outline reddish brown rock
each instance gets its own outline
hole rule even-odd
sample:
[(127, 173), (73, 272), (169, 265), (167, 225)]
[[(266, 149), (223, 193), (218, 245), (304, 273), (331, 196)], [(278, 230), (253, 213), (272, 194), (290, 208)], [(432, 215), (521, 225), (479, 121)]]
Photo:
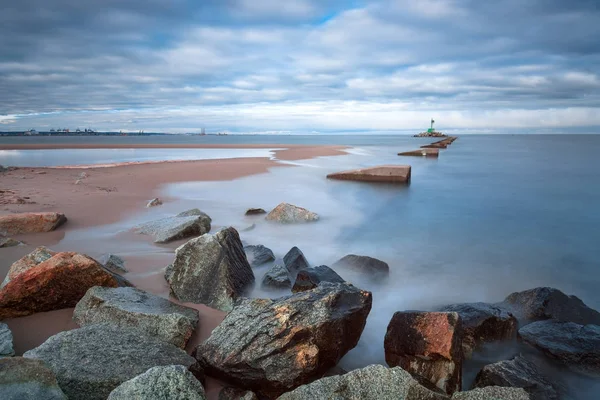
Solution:
[(0, 319), (11, 318), (29, 315), (34, 313), (74, 307), (85, 294), (88, 289), (95, 286), (118, 287), (123, 280), (105, 270), (99, 263), (88, 256), (72, 252), (60, 252), (37, 264), (32, 262), (28, 267), (15, 263), (21, 272), (17, 274), (12, 267), (9, 273), (10, 278), (0, 291)]
[(298, 223), (318, 221), (319, 217), (317, 214), (301, 207), (286, 203), (281, 203), (269, 213), (266, 217), (267, 220), (286, 224), (287, 223)]
[(406, 152), (398, 153), (399, 156), (407, 156), (434, 157), (438, 157), (439, 155), (439, 149), (435, 148), (423, 148), (419, 150), (410, 151)]
[(31, 213), (9, 214), (0, 216), (0, 234), (5, 236), (29, 233), (51, 232), (67, 221), (67, 219), (64, 214), (49, 212), (42, 212), (40, 213)]
[(0, 289), (4, 287), (12, 279), (16, 276), (29, 269), (47, 260), (57, 254), (57, 253), (43, 246), (40, 246), (30, 253), (26, 255), (12, 264), (4, 280), (0, 286)]
[(411, 172), (411, 167), (407, 165), (384, 165), (375, 167), (340, 172), (327, 175), (328, 179), (348, 180), (370, 182), (404, 183), (410, 182)]
[(386, 361), (390, 367), (399, 366), (414, 375), (421, 376), (448, 394), (461, 390), (462, 370), (462, 353), (461, 349), (462, 335), (462, 325), (459, 315), (453, 312), (448, 313), (440, 312), (396, 312), (390, 322), (388, 326), (384, 344)]

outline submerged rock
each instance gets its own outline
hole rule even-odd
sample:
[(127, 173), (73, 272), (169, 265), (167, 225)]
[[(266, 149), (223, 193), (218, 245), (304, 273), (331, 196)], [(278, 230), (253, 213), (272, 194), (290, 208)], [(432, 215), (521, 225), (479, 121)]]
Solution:
[(24, 243), (20, 241), (7, 237), (1, 237), (0, 235), (0, 248), (14, 247), (15, 246), (24, 245)]
[(197, 310), (179, 305), (165, 299), (132, 287), (111, 288), (99, 287), (93, 287), (87, 291), (86, 295), (78, 302), (73, 314), (74, 321), (81, 326), (85, 326), (93, 324), (104, 323), (121, 328), (126, 328), (138, 331), (142, 334), (167, 342), (183, 349), (198, 323), (199, 317)]
[(303, 208), (287, 203), (281, 203), (269, 213), (266, 217), (267, 220), (286, 224), (289, 223), (294, 223), (313, 222), (319, 220), (319, 216), (315, 213)]
[(108, 400), (122, 400), (143, 399), (152, 400), (156, 399), (181, 400), (205, 400), (206, 398), (204, 389), (201, 383), (189, 372), (187, 368), (181, 365), (164, 366), (154, 367), (142, 374), (121, 384), (110, 393)]
[(67, 400), (67, 397), (58, 385), (56, 378), (52, 370), (43, 361), (30, 359), (21, 357), (12, 357), (8, 358), (0, 359), (0, 399), (5, 400), (24, 400), (28, 399), (45, 400)]
[(163, 204), (161, 200), (158, 198), (154, 198), (147, 203), (146, 207), (148, 208), (158, 206)]
[(411, 167), (407, 165), (385, 165), (374, 167), (340, 172), (327, 175), (327, 178), (331, 179), (346, 180), (369, 182), (390, 183), (409, 183), (411, 176)]
[(116, 387), (156, 366), (182, 365), (189, 369), (196, 369), (195, 360), (180, 348), (135, 332), (103, 324), (95, 324), (78, 329), (58, 333), (36, 348), (25, 353), (24, 357), (45, 361), (55, 373), (59, 384), (69, 399), (80, 400), (105, 400)]
[(533, 346), (552, 359), (556, 360), (575, 372), (596, 378), (600, 377), (600, 325), (581, 325), (571, 322), (561, 322), (554, 320), (545, 320), (532, 323), (525, 326), (518, 331), (520, 339)]
[(449, 395), (461, 390), (462, 372), (462, 355), (461, 344), (463, 331), (460, 318), (457, 313), (429, 312), (396, 312), (389, 323), (385, 337), (384, 343), (386, 363), (391, 367), (399, 366), (412, 374), (421, 376)]
[(559, 399), (557, 391), (549, 380), (541, 374), (536, 365), (519, 355), (510, 360), (506, 360), (487, 365), (479, 372), (475, 380), (474, 387), (481, 387), (496, 386), (518, 388), (523, 388), (530, 396), (532, 400), (555, 400)]
[(407, 372), (400, 368), (387, 368), (381, 365), (372, 365), (367, 367), (349, 372), (343, 375), (327, 377), (299, 387), (292, 391), (282, 395), (278, 400), (312, 400), (329, 399), (384, 400), (448, 400), (446, 396), (432, 391), (422, 386)]
[(291, 288), (292, 284), (290, 279), (289, 272), (285, 266), (280, 264), (275, 263), (264, 276), (262, 283), (262, 287), (269, 287), (279, 289), (287, 288)]
[(379, 282), (385, 279), (389, 276), (389, 265), (385, 262), (372, 257), (350, 254), (348, 254), (339, 260), (331, 266), (335, 269), (345, 269), (362, 274), (366, 278), (372, 281)]
[(4, 357), (9, 357), (14, 356), (13, 339), (12, 333), (7, 325), (1, 322), (0, 323), (0, 359)]
[(583, 325), (590, 324), (600, 325), (600, 313), (584, 304), (582, 300), (575, 296), (569, 296), (557, 289), (548, 287), (539, 287), (532, 289), (510, 294), (500, 305), (506, 307), (510, 311), (521, 321), (530, 322), (548, 319), (555, 319), (559, 321), (570, 322)]
[(245, 213), (246, 216), (256, 215), (260, 215), (268, 213), (263, 209), (261, 208), (249, 208)]
[(505, 309), (498, 306), (480, 302), (478, 303), (466, 303), (449, 305), (441, 308), (440, 311), (449, 312), (455, 312), (460, 315), (464, 332), (464, 336), (462, 346), (465, 357), (470, 357), (474, 349), (484, 343), (515, 338), (518, 326), (517, 319)]
[(238, 232), (233, 228), (227, 228), (213, 235), (207, 234), (191, 240), (176, 249), (174, 262), (168, 277), (168, 282), (173, 296), (182, 301), (204, 304), (225, 311), (230, 311), (236, 299), (243, 295), (248, 288), (254, 283), (255, 278), (252, 270), (246, 258)]
[(312, 289), (318, 286), (321, 282), (340, 283), (346, 282), (334, 270), (324, 265), (315, 267), (304, 269), (297, 274), (295, 282), (292, 288), (292, 292), (294, 293)]
[[(29, 315), (34, 313), (74, 307), (85, 294), (88, 289), (94, 286), (116, 287), (128, 283), (123, 278), (119, 279), (101, 266), (97, 261), (85, 255), (71, 252), (54, 253), (54, 255), (42, 262), (35, 264), (35, 255), (24, 260), (22, 259), (12, 266), (9, 272), (9, 281), (0, 291), (0, 319), (17, 317)], [(37, 249), (35, 253), (42, 259), (47, 255), (44, 250)]]
[(302, 251), (297, 247), (293, 247), (284, 257), (284, 263), (290, 275), (291, 280), (295, 281), (297, 275), (300, 270), (309, 268), (310, 266)]
[(208, 339), (197, 347), (195, 355), (205, 370), (206, 374), (239, 387), (251, 390), (260, 395), (272, 398), (321, 376), (332, 367), (351, 349), (355, 347), (364, 328), (372, 303), (371, 294), (346, 284), (333, 284), (325, 283), (312, 290), (277, 299), (241, 299)]
[(275, 257), (272, 251), (268, 248), (262, 245), (247, 245), (249, 246), (244, 246), (244, 250), (247, 256), (248, 261), (252, 267), (256, 267), (275, 260)]
[(513, 388), (490, 386), (491, 387), (479, 388), (464, 392), (460, 392), (456, 393), (452, 396), (452, 400), (530, 400), (532, 399), (525, 390), (518, 388)]
[(0, 236), (7, 236), (20, 234), (49, 232), (55, 230), (67, 221), (67, 219), (64, 214), (51, 212), (42, 212), (38, 213), (27, 213), (0, 215)]
[(119, 274), (123, 274), (129, 272), (125, 267), (125, 261), (120, 257), (113, 254), (104, 254), (98, 259), (99, 263), (109, 270), (115, 273)]
[(210, 217), (198, 210), (194, 209), (180, 214), (174, 217), (168, 217), (142, 224), (135, 228), (136, 232), (153, 237), (155, 243), (165, 243), (173, 241), (202, 235), (209, 232), (211, 228), (211, 221)]

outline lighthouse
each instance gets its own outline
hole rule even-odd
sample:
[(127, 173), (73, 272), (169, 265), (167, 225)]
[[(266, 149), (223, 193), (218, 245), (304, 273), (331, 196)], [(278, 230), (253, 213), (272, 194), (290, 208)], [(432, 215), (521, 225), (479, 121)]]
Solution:
[(431, 120), (431, 125), (427, 132), (429, 133), (433, 133), (435, 132), (434, 127), (435, 126), (433, 126), (435, 122), (433, 118)]

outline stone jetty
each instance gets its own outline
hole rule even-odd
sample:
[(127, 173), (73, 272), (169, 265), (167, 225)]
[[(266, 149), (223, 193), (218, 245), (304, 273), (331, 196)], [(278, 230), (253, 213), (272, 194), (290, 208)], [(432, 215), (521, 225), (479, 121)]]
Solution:
[(398, 153), (399, 156), (410, 156), (429, 157), (438, 157), (439, 155), (439, 149), (435, 148), (420, 148), (422, 149)]
[(327, 178), (331, 179), (359, 181), (366, 182), (401, 183), (407, 183), (410, 181), (411, 173), (411, 166), (407, 165), (385, 165), (361, 169), (338, 172), (327, 175)]

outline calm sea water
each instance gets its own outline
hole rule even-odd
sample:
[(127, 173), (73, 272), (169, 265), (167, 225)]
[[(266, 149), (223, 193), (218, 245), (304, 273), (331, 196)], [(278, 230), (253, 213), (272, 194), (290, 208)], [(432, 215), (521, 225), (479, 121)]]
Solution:
[[(241, 233), (244, 242), (267, 245), (280, 257), (293, 246), (299, 246), (313, 265), (328, 264), (349, 253), (370, 255), (385, 260), (393, 268), (389, 281), (384, 287), (374, 287), (354, 276), (343, 277), (374, 292), (374, 306), (359, 346), (345, 357), (343, 365), (352, 368), (372, 363), (383, 363), (383, 338), (387, 324), (395, 311), (410, 309), (432, 309), (444, 303), (470, 301), (500, 301), (511, 292), (539, 286), (552, 286), (580, 297), (591, 307), (600, 309), (600, 159), (600, 135), (463, 135), (436, 159), (397, 157), (397, 151), (413, 149), (432, 140), (389, 136), (265, 136), (114, 138), (90, 138), (99, 141), (134, 143), (138, 141), (167, 142), (278, 143), (340, 144), (353, 146), (348, 155), (293, 162), (296, 168), (273, 168), (269, 173), (226, 182), (196, 182), (172, 185), (165, 188), (165, 195), (179, 197), (181, 202), (166, 204), (158, 210), (145, 211), (120, 225), (124, 229), (138, 220), (178, 212), (187, 207), (199, 207), (211, 215), (214, 225), (243, 227), (256, 222), (255, 230)], [(331, 181), (324, 178), (327, 173), (344, 169), (404, 162), (413, 166), (413, 178), (409, 186)], [(310, 209), (323, 216), (319, 223), (296, 226), (277, 227), (242, 215), (247, 207), (272, 208), (284, 200)], [(599, 384), (584, 382), (590, 393), (600, 393)], [(257, 286), (253, 296), (271, 296)], [(256, 270), (259, 283), (267, 268)]]

